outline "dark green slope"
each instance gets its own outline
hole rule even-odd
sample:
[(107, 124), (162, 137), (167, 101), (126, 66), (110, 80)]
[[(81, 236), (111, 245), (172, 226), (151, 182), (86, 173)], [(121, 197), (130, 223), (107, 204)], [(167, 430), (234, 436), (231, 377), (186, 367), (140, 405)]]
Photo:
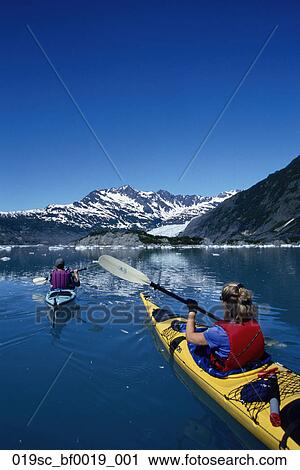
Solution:
[(181, 235), (207, 238), (214, 243), (228, 243), (243, 241), (256, 243), (280, 241), (290, 243), (300, 242), (300, 155), (285, 168), (270, 175), (247, 190), (241, 192), (227, 200), (204, 216), (193, 219)]

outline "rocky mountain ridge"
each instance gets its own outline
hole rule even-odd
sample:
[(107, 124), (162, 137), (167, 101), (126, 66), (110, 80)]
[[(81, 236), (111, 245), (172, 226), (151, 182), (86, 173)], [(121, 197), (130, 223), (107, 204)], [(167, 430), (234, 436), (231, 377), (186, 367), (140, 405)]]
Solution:
[(281, 242), (286, 243), (300, 243), (300, 155), (286, 167), (270, 175), (250, 188), (235, 195), (205, 215), (193, 219), (181, 234), (187, 236), (201, 237), (212, 243), (238, 243), (242, 242), (251, 243)]

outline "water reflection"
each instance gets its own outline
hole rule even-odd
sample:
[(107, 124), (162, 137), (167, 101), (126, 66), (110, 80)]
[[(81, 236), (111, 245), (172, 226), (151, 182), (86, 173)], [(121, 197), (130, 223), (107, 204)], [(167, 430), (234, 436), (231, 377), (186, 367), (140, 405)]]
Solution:
[[(81, 320), (44, 314), (37, 323), (38, 308), (45, 308), (44, 300), (48, 286), (37, 287), (32, 284), (32, 278), (38, 275), (47, 275), (57, 256), (63, 256), (70, 267), (85, 267), (104, 253), (112, 254), (147, 274), (149, 278), (184, 297), (195, 298), (207, 310), (219, 308), (219, 296), (223, 283), (232, 280), (241, 281), (254, 291), (256, 301), (260, 306), (260, 320), (267, 339), (267, 346), (273, 358), (299, 372), (300, 354), (298, 343), (300, 323), (298, 308), (300, 300), (299, 282), (300, 266), (300, 250), (294, 249), (179, 249), (173, 250), (145, 249), (96, 249), (84, 251), (62, 248), (52, 251), (43, 246), (11, 249), (8, 255), (11, 259), (0, 264), (0, 340), (1, 370), (5, 385), (0, 390), (0, 400), (9, 404), (2, 412), (2, 428), (8, 431), (0, 435), (3, 448), (89, 448), (99, 448), (99, 442), (106, 448), (131, 448), (134, 442), (138, 448), (206, 448), (258, 448), (259, 444), (224, 412), (224, 416), (218, 407), (177, 372), (172, 364), (166, 362), (161, 344), (156, 348), (152, 331), (145, 322), (145, 312), (139, 298), (140, 291), (147, 290), (158, 304), (168, 306), (177, 312), (186, 314), (185, 306), (149, 288), (125, 282), (96, 267), (82, 273), (82, 286), (78, 291), (77, 299)], [(128, 322), (126, 315), (113, 315), (105, 324), (90, 321), (87, 309), (104, 305), (110, 311), (117, 307), (137, 314)], [(61, 365), (72, 351), (72, 359), (29, 429), (25, 425)], [(216, 440), (216, 429), (221, 430)], [(199, 321), (205, 321), (200, 314)]]

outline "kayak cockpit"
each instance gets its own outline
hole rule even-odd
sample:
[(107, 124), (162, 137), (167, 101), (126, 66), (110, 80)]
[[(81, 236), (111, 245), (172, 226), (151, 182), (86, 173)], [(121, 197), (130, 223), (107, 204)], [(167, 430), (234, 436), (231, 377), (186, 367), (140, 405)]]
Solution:
[[(188, 348), (191, 355), (196, 364), (207, 373), (218, 378), (225, 378), (230, 375), (244, 373), (272, 363), (271, 356), (265, 352), (262, 358), (256, 361), (247, 364), (245, 367), (224, 372), (216, 369), (212, 366), (206, 346), (199, 346), (188, 342)], [(158, 309), (153, 311), (152, 316), (158, 323), (168, 320), (173, 320), (171, 323), (171, 328), (175, 331), (185, 333), (186, 331), (186, 319), (178, 317), (178, 314), (174, 314), (170, 309), (166, 308)], [(197, 332), (202, 332), (208, 328), (202, 325), (198, 325), (195, 330)], [(174, 345), (171, 344), (171, 349), (174, 349)], [(182, 335), (182, 340), (185, 339)], [(180, 338), (176, 338), (177, 341)]]
[(56, 289), (48, 292), (45, 299), (48, 304), (52, 306), (57, 307), (61, 305), (63, 305), (72, 301), (76, 298), (76, 293), (74, 290), (68, 289)]

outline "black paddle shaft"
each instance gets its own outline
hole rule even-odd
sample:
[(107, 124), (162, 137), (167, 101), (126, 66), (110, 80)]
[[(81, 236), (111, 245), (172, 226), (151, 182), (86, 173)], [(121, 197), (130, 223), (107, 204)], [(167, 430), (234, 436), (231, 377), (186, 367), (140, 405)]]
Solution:
[[(158, 284), (157, 284), (151, 281), (150, 286), (156, 290), (158, 290), (163, 293), (186, 305), (190, 304), (187, 300), (168, 290)], [(210, 312), (206, 311), (206, 310), (199, 306), (195, 306), (195, 310), (196, 310), (216, 321), (218, 321), (221, 319), (216, 316)]]

